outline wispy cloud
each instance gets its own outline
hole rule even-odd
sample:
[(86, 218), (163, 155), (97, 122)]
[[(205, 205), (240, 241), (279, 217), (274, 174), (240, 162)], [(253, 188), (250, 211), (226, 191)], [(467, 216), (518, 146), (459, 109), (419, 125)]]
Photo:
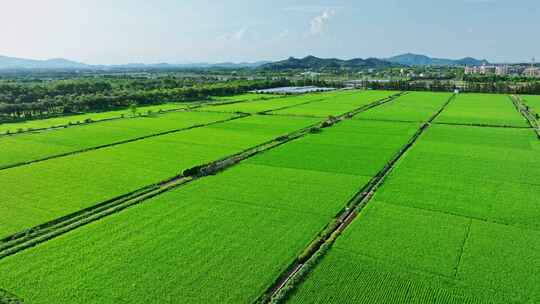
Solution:
[(291, 34), (291, 32), (287, 29), (286, 29), (282, 31), (277, 35), (278, 40), (279, 39), (284, 39), (288, 38)]
[(308, 13), (312, 14), (315, 13), (319, 13), (322, 11), (327, 11), (331, 10), (336, 11), (344, 7), (340, 6), (333, 6), (313, 5), (309, 5), (307, 6), (295, 6), (285, 7), (284, 10), (287, 11), (293, 12)]
[(333, 9), (327, 9), (329, 10), (324, 10), (321, 14), (313, 18), (310, 22), (310, 33), (313, 35), (318, 35), (322, 34), (329, 20), (335, 15), (336, 11)]
[(237, 41), (245, 39), (248, 31), (248, 29), (244, 27), (245, 28), (241, 28), (233, 32), (227, 33), (226, 33), (218, 37), (218, 40), (229, 41)]

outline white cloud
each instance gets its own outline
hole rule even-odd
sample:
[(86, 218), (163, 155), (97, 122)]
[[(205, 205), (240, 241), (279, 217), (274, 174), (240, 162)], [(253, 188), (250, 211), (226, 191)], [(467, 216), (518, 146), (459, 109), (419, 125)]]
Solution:
[(277, 35), (277, 38), (280, 39), (284, 39), (288, 38), (291, 34), (291, 32), (287, 29), (285, 30), (284, 30)]
[(236, 31), (230, 33), (226, 33), (218, 37), (218, 40), (231, 41), (237, 41), (244, 40), (246, 37), (248, 30), (248, 29), (244, 27)]
[(334, 11), (338, 10), (342, 8), (341, 6), (325, 6), (309, 5), (307, 6), (297, 6), (285, 7), (284, 10), (287, 11), (293, 12), (308, 13), (312, 14), (313, 13), (318, 13), (322, 11), (332, 10)]
[(317, 35), (322, 34), (327, 24), (331, 17), (335, 16), (335, 10), (333, 9), (328, 9), (330, 10), (325, 10), (319, 15), (312, 19), (310, 23), (310, 31), (312, 35)]

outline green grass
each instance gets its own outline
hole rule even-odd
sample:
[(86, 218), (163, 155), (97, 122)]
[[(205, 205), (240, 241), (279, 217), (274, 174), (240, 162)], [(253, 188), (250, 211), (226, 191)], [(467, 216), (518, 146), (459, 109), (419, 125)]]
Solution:
[[(326, 130), (319, 134), (313, 134), (263, 153), (215, 176), (209, 176), (161, 195), (141, 204), (0, 261), (0, 280), (2, 287), (32, 303), (117, 303), (119, 299), (131, 303), (145, 302), (250, 303), (262, 294), (304, 249), (370, 177), (359, 174), (342, 174), (330, 169), (320, 170), (316, 164), (329, 156), (317, 151), (325, 140), (329, 146), (337, 146), (335, 138), (342, 142), (347, 138), (362, 145), (361, 134), (378, 133), (379, 141), (371, 138), (370, 142), (396, 141), (379, 147), (380, 151), (396, 148), (404, 143), (410, 134), (409, 124), (396, 124), (350, 121)], [(306, 146), (301, 154), (319, 156), (305, 163), (303, 169), (265, 164), (279, 158), (288, 158), (287, 147), (295, 143), (309, 142), (314, 137), (319, 145)], [(266, 117), (260, 118), (261, 125), (257, 128), (246, 119), (236, 120), (235, 133), (242, 129), (261, 131), (261, 127), (276, 121), (290, 122), (296, 120), (289, 117)], [(387, 162), (386, 153), (375, 153), (380, 164)], [(387, 135), (401, 133), (402, 137), (389, 139)], [(341, 164), (333, 163), (339, 169)]]
[(528, 127), (528, 124), (514, 106), (509, 96), (505, 95), (487, 94), (459, 94), (456, 99), (452, 101), (446, 110), (437, 118), (435, 122), (445, 123), (462, 124), (471, 125), (469, 124), (484, 125), (503, 126)]
[[(38, 120), (30, 120), (21, 122), (0, 124), (0, 134), (4, 134), (8, 131), (15, 134), (20, 129), (26, 131), (29, 129), (41, 129), (68, 125), (70, 122), (74, 124), (78, 122), (83, 123), (86, 119), (90, 119), (96, 121), (114, 118), (119, 118), (123, 115), (126, 117), (133, 115), (129, 109), (121, 110), (102, 112), (63, 116)], [(158, 112), (161, 110), (165, 111), (169, 110), (180, 109), (188, 107), (191, 103), (166, 103), (164, 104), (140, 107), (136, 108), (138, 113), (146, 114), (149, 111)]]
[(450, 93), (415, 92), (410, 92), (407, 94), (400, 97), (393, 101), (371, 109), (356, 116), (357, 119), (369, 119), (380, 120), (399, 121), (422, 122), (429, 120), (442, 106), (451, 97)]
[(354, 91), (346, 91), (342, 92), (338, 95), (335, 95), (331, 98), (285, 109), (273, 111), (272, 114), (285, 115), (314, 116), (319, 117), (337, 116), (352, 111), (352, 110), (398, 93), (397, 91), (361, 91), (358, 90)]
[(245, 118), (203, 128), (199, 128), (87, 152), (72, 155), (0, 171), (0, 179), (3, 185), (0, 191), (0, 213), (7, 219), (0, 222), (0, 236), (6, 236), (95, 204), (178, 175), (185, 169), (225, 157), (315, 123), (318, 120), (301, 118), (295, 119), (276, 117), (261, 116)]
[(2, 157), (0, 161), (0, 167), (27, 162), (96, 147), (160, 133), (223, 120), (233, 117), (234, 115), (218, 113), (184, 112), (173, 112), (165, 114), (147, 117), (114, 120), (74, 127), (51, 130), (37, 133), (28, 133), (11, 136), (0, 137), (0, 144), (2, 148)]

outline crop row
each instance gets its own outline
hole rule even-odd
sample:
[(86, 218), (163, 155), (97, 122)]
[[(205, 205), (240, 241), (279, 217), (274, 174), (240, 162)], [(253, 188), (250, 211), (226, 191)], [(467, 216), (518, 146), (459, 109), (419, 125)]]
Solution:
[(540, 191), (540, 162), (537, 157), (540, 146), (532, 131), (527, 129), (483, 128), (459, 126), (433, 125), (398, 164), (368, 206), (339, 238), (329, 252), (293, 296), (291, 303), (341, 303), (353, 298), (359, 302), (426, 303), (531, 303), (540, 301), (539, 275), (536, 270), (540, 265), (540, 228), (538, 224), (540, 200), (536, 194)]
[(315, 119), (295, 119), (275, 117), (248, 117), (219, 124), (151, 138), (143, 140), (67, 156), (0, 171), (0, 176), (3, 186), (0, 190), (0, 212), (5, 220), (0, 221), (0, 236), (6, 236), (115, 197), (181, 174), (183, 170), (231, 155), (315, 123)]
[[(241, 303), (252, 302), (264, 292), (350, 199), (370, 178), (374, 171), (383, 167), (388, 160), (409, 138), (419, 124), (348, 120), (315, 134), (311, 134), (258, 155), (217, 175), (206, 177), (156, 197), (147, 202), (78, 229), (0, 261), (0, 279), (5, 289), (12, 289), (31, 303), (88, 303), (99, 299), (100, 303), (115, 303), (119, 297), (128, 302), (174, 302)], [(265, 116), (266, 122), (295, 120), (290, 117)], [(344, 154), (345, 149), (352, 160), (345, 165), (341, 156), (333, 156), (333, 152)], [(249, 130), (259, 130), (261, 126), (244, 124)], [(236, 122), (246, 123), (249, 119), (241, 119)]]

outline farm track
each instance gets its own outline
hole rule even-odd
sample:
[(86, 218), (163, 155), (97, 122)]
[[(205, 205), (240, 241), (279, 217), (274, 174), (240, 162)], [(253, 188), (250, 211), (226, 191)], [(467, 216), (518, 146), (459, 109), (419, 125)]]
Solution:
[(472, 124), (462, 123), (441, 122), (434, 122), (432, 124), (439, 125), (460, 126), (471, 127), (475, 127), (496, 128), (500, 128), (521, 129), (530, 129), (531, 127), (526, 126), (522, 126), (502, 125), (482, 124), (478, 124), (470, 123)]
[(526, 105), (524, 103), (520, 96), (515, 95), (511, 95), (511, 99), (518, 112), (526, 119), (532, 129), (533, 127), (537, 135), (538, 139), (540, 139), (540, 122), (536, 117), (535, 113), (531, 111), (529, 107)]
[(334, 118), (330, 121), (323, 121), (279, 137), (272, 140), (225, 158), (206, 164), (185, 170), (183, 174), (174, 177), (139, 189), (132, 192), (112, 199), (43, 224), (9, 236), (0, 240), (0, 260), (4, 258), (64, 234), (70, 231), (121, 211), (127, 208), (141, 203), (160, 194), (209, 175), (213, 175), (257, 154), (274, 148), (309, 134), (313, 128), (318, 127), (327, 128), (345, 119), (349, 119), (356, 114), (401, 96), (403, 92), (391, 97), (376, 101), (369, 105), (358, 108)]
[(430, 119), (422, 124), (421, 126), (409, 140), (394, 156), (367, 184), (363, 186), (347, 204), (345, 208), (338, 214), (334, 221), (329, 223), (325, 229), (320, 233), (318, 238), (313, 241), (305, 251), (301, 259), (299, 258), (291, 265), (287, 269), (263, 295), (257, 299), (254, 303), (282, 303), (290, 293), (303, 279), (332, 245), (337, 237), (343, 232), (363, 209), (371, 199), (398, 162), (408, 150), (410, 150), (420, 137), (433, 123), (433, 122), (444, 110), (456, 96), (452, 95)]
[(225, 119), (204, 124), (199, 124), (183, 128), (170, 130), (162, 132), (152, 134), (106, 144), (83, 149), (70, 152), (53, 155), (46, 157), (25, 162), (18, 163), (0, 167), (0, 171), (13, 168), (54, 159), (68, 156), (101, 149), (115, 146), (147, 139), (166, 135), (180, 132), (203, 127), (209, 126), (239, 119), (244, 118), (250, 116), (250, 114), (240, 114), (237, 116)]

